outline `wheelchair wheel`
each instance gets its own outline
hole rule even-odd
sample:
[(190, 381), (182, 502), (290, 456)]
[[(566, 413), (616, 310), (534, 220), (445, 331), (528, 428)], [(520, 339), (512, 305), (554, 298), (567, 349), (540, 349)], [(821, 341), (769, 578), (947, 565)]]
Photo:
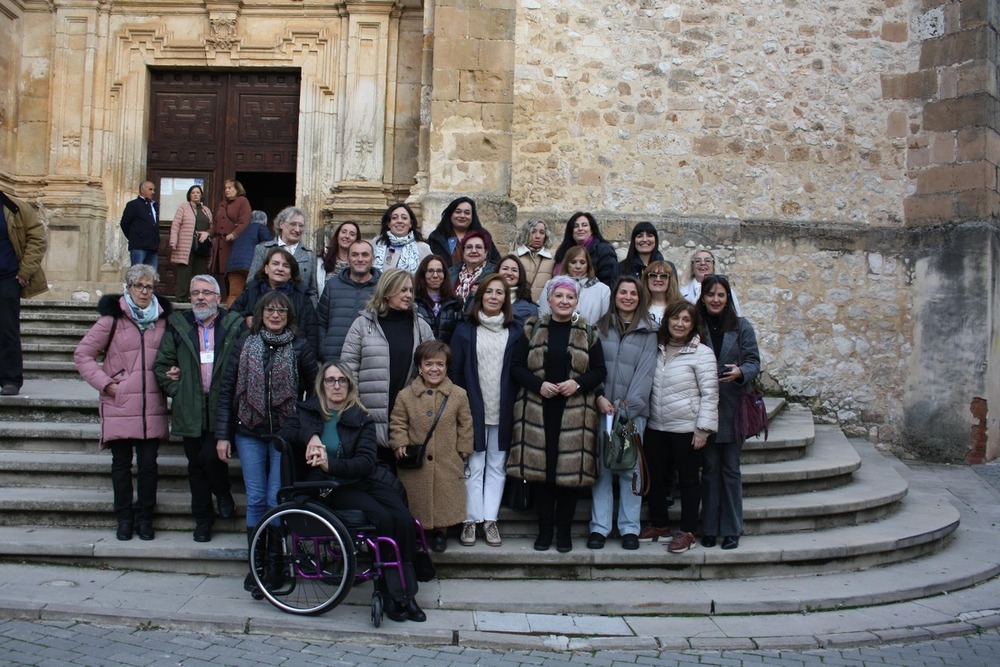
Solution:
[(357, 565), (354, 543), (350, 532), (330, 510), (318, 502), (308, 501), (304, 503), (288, 503), (280, 505), (265, 514), (256, 528), (249, 555), (250, 567), (259, 590), (270, 603), (286, 612), (301, 615), (316, 615), (324, 613), (341, 602), (353, 584)]
[(378, 591), (376, 585), (376, 590), (373, 590), (371, 606), (371, 620), (374, 627), (376, 628), (380, 627), (383, 617), (383, 600), (380, 592)]

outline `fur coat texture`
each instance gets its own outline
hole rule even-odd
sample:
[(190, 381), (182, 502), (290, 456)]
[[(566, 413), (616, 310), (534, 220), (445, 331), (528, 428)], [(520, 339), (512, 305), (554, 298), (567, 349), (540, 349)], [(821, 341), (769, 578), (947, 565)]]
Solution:
[[(522, 385), (514, 409), (514, 430), (507, 465), (508, 475), (531, 482), (547, 483), (547, 465), (545, 407), (539, 391), (544, 377), (545, 358), (549, 348), (549, 317), (543, 316), (535, 322), (531, 320), (526, 324), (527, 350), (526, 368), (534, 377), (535, 382), (518, 381)], [(598, 416), (593, 388), (605, 378), (602, 372), (592, 387), (580, 381), (581, 390), (567, 399), (558, 424), (550, 424), (549, 428), (558, 428), (558, 448), (555, 466), (555, 485), (569, 487), (588, 487), (593, 485), (598, 476), (597, 445), (596, 437)], [(569, 338), (569, 379), (578, 379), (590, 370), (592, 349), (596, 336), (591, 328), (582, 322), (573, 324)]]

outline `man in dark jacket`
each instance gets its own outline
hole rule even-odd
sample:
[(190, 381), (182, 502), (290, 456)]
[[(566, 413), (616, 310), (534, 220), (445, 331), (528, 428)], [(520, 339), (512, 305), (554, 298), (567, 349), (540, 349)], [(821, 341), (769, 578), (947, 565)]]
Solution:
[(142, 183), (139, 196), (126, 204), (119, 224), (127, 240), (131, 265), (145, 264), (157, 269), (158, 265), (158, 252), (160, 241), (158, 228), (159, 212), (158, 204), (153, 198), (156, 189), (154, 183), (147, 180)]
[(215, 515), (213, 492), (218, 500), (219, 517), (231, 518), (235, 511), (228, 466), (216, 456), (215, 424), (218, 398), (218, 392), (229, 356), (239, 335), (244, 330), (243, 317), (238, 313), (220, 308), (219, 284), (211, 275), (199, 275), (190, 280), (190, 297), (193, 308), (187, 312), (176, 312), (171, 316), (156, 359), (154, 370), (158, 383), (172, 399), (171, 433), (182, 437), (188, 464), (189, 482), (192, 498), (192, 512), (196, 523), (193, 538), (196, 542), (210, 542)]
[(39, 221), (32, 207), (25, 202), (0, 192), (0, 360), (0, 395), (17, 395), (23, 383), (23, 359), (20, 334), (20, 299), (34, 296), (48, 289), (45, 275), (41, 265), (47, 246), (46, 232), (43, 223)]
[(361, 240), (355, 242), (349, 249), (349, 266), (330, 280), (320, 299), (318, 310), (319, 329), (320, 333), (319, 358), (321, 362), (339, 359), (345, 338), (352, 324), (369, 299), (381, 274), (379, 270), (373, 268), (373, 247), (368, 241)]

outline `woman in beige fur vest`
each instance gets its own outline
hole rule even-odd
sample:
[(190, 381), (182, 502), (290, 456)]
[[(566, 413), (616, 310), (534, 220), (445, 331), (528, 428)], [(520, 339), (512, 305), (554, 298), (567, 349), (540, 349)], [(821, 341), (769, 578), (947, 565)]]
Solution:
[(507, 466), (508, 475), (532, 482), (540, 531), (533, 547), (542, 552), (550, 547), (555, 527), (557, 551), (564, 553), (572, 549), (570, 526), (576, 507), (578, 488), (593, 486), (597, 476), (596, 430), (598, 418), (593, 392), (605, 378), (606, 372), (601, 344), (594, 332), (576, 313), (578, 293), (576, 283), (567, 277), (550, 282), (549, 298), (550, 314), (526, 322), (525, 334), (515, 351), (511, 371), (512, 377), (521, 388), (514, 410), (514, 431)]

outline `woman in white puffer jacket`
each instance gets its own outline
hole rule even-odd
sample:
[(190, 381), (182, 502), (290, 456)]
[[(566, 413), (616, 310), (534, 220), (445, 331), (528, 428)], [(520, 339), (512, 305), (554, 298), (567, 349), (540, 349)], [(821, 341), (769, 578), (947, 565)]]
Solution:
[(640, 541), (655, 541), (668, 536), (667, 484), (666, 473), (672, 463), (677, 472), (681, 503), (681, 528), (672, 535), (668, 550), (674, 553), (685, 551), (696, 545), (694, 533), (697, 528), (701, 495), (700, 472), (702, 451), (709, 436), (717, 430), (719, 386), (714, 352), (699, 341), (699, 313), (693, 305), (683, 301), (676, 301), (667, 306), (658, 336), (658, 351), (650, 403), (650, 414), (644, 439), (650, 483), (649, 500), (650, 525), (640, 532)]

